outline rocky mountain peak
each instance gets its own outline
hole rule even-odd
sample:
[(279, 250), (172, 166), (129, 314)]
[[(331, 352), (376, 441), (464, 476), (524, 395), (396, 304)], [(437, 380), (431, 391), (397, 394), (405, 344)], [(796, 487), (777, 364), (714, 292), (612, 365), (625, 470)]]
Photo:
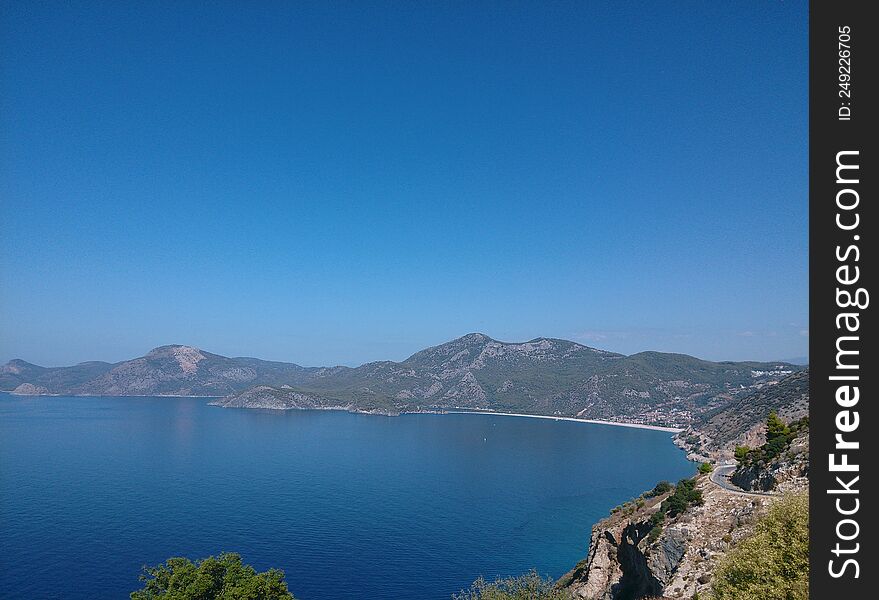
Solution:
[(21, 359), (14, 359), (0, 367), (0, 372), (11, 374), (19, 374), (29, 369), (38, 369), (39, 367)]
[(473, 343), (479, 344), (494, 341), (493, 339), (486, 335), (482, 333), (477, 332), (473, 332), (465, 335), (452, 342)]
[(169, 345), (165, 345), (154, 348), (148, 352), (146, 356), (154, 356), (158, 357), (167, 356), (173, 356), (181, 352), (196, 352), (200, 354), (201, 350), (195, 347), (186, 345), (176, 344), (171, 344)]
[(155, 348), (149, 352), (146, 356), (151, 359), (169, 359), (175, 361), (184, 373), (193, 373), (198, 370), (198, 363), (206, 358), (205, 354), (197, 348), (183, 345), (169, 345)]

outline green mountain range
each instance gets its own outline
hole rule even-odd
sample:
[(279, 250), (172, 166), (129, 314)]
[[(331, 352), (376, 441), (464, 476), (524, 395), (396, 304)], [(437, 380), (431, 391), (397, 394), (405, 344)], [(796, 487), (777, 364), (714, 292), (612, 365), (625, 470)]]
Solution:
[(0, 389), (19, 394), (218, 396), (214, 404), (226, 407), (290, 409), (303, 408), (328, 408), (388, 414), (460, 408), (626, 421), (684, 427), (694, 416), (727, 404), (735, 398), (757, 390), (803, 368), (785, 363), (741, 362), (711, 362), (680, 354), (645, 352), (627, 356), (559, 339), (540, 338), (520, 343), (501, 342), (479, 333), (474, 333), (416, 353), (402, 362), (382, 361), (355, 367), (304, 367), (290, 363), (264, 361), (252, 358), (228, 358), (187, 346), (164, 346), (153, 350), (143, 357), (118, 363), (89, 362), (70, 367), (45, 368), (17, 359), (0, 368)]

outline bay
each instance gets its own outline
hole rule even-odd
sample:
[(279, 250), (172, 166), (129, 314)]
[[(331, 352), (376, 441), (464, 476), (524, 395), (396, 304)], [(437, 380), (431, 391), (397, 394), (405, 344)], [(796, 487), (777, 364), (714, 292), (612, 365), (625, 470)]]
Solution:
[(140, 569), (174, 556), (201, 557), (233, 550), (258, 569), (283, 568), (291, 591), (300, 600), (361, 599), (447, 599), (480, 575), (490, 579), (536, 569), (544, 575), (558, 578), (586, 556), (591, 526), (616, 505), (652, 487), (660, 478), (674, 481), (695, 471), (667, 432), (561, 421), (478, 414), (419, 414), (391, 417), (331, 411), (274, 411), (225, 409), (208, 406), (205, 398), (22, 397), (0, 394), (0, 597), (10, 600), (46, 598), (125, 598), (137, 587)]

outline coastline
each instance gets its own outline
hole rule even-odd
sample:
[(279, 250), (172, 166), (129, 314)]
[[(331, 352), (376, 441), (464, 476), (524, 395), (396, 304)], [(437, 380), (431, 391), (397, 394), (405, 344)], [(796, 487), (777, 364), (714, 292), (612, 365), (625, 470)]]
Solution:
[[(533, 418), (625, 427), (676, 433), (683, 432), (683, 428), (668, 427), (626, 422), (609, 421), (561, 416), (501, 412), (482, 410), (450, 410), (404, 411), (395, 414), (378, 411), (359, 410), (343, 406), (327, 407), (291, 408), (267, 407), (234, 407), (243, 408), (277, 410), (336, 410), (362, 414), (393, 416), (399, 416), (403, 414), (477, 414), (501, 416)], [(124, 395), (116, 396), (77, 394), (58, 394), (54, 393), (32, 394), (18, 394), (12, 391), (0, 390), (0, 394), (18, 397), (86, 397), (103, 398), (107, 397), (126, 398), (186, 398), (219, 399), (225, 396), (180, 395), (170, 394), (142, 395)], [(207, 403), (211, 405), (218, 405), (214, 403)]]
[(17, 397), (59, 397), (82, 398), (205, 398), (209, 399), (216, 398), (222, 398), (225, 396), (205, 395), (162, 394), (137, 395), (125, 394), (121, 395), (91, 394), (46, 393), (33, 394), (17, 393), (13, 390), (0, 390), (0, 395), (7, 395)]
[(643, 424), (622, 422), (608, 421), (559, 416), (513, 413), (489, 411), (449, 410), (445, 410), (442, 414), (480, 414), (504, 416), (536, 418), (578, 422), (583, 423), (607, 425), (661, 431), (672, 433), (678, 433), (684, 431), (684, 429)]

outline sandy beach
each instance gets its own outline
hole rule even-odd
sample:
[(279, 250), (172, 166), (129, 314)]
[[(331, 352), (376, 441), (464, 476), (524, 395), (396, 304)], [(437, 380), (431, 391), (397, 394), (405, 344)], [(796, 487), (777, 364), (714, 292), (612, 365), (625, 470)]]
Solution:
[(571, 417), (499, 412), (491, 411), (447, 410), (443, 414), (480, 414), (517, 417), (523, 417), (545, 419), (560, 421), (570, 421), (584, 423), (599, 424), (662, 431), (676, 433), (683, 431), (683, 429), (642, 424), (586, 419)]

